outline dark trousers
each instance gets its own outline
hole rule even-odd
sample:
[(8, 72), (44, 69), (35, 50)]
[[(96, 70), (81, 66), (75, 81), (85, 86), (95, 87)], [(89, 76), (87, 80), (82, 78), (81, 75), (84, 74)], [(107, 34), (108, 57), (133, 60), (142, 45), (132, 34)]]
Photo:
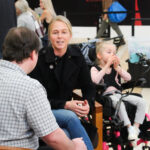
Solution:
[(123, 37), (123, 35), (120, 29), (121, 28), (119, 28), (117, 23), (111, 22), (108, 20), (108, 22), (104, 20), (103, 19), (100, 29), (98, 31), (96, 38), (101, 38), (103, 35), (105, 31), (108, 27), (109, 24), (117, 34), (118, 36)]

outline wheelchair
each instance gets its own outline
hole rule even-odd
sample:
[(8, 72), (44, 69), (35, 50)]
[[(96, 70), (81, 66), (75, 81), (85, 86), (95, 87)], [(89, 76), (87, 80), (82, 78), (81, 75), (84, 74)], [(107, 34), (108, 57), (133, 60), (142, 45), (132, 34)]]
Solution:
[[(127, 129), (120, 120), (117, 114), (119, 109), (119, 107), (123, 97), (129, 95), (127, 94), (132, 94), (138, 96), (142, 96), (136, 93), (132, 93), (133, 89), (135, 86), (139, 86), (143, 83), (144, 85), (145, 80), (142, 78), (136, 81), (132, 81), (125, 84), (122, 84), (122, 90), (131, 88), (131, 91), (125, 92), (127, 93), (122, 94), (122, 98), (120, 100), (118, 104), (118, 106), (115, 110), (113, 109), (111, 99), (107, 96), (102, 96), (103, 90), (104, 92), (105, 85), (96, 85), (96, 100), (103, 105), (103, 150), (109, 150), (109, 148), (111, 148), (115, 150), (133, 150), (134, 148), (130, 141), (128, 139), (128, 134)], [(139, 139), (136, 144), (137, 146), (141, 144), (142, 143), (144, 143), (142, 147), (143, 150), (149, 149), (150, 150), (150, 148), (148, 145), (148, 141), (150, 141), (150, 116), (149, 114), (145, 114), (145, 118), (143, 123), (140, 127), (140, 130)], [(94, 62), (96, 58), (95, 45), (97, 41), (93, 41), (89, 41), (87, 44), (85, 43), (78, 45), (81, 46), (81, 51), (84, 56), (86, 61), (89, 66), (90, 69), (94, 64)], [(131, 104), (127, 103), (129, 102), (124, 102), (126, 107), (127, 112), (132, 124), (133, 124), (134, 116), (135, 118), (136, 107)], [(118, 38), (107, 39), (109, 40), (113, 40), (113, 43), (118, 47), (119, 47), (118, 40)], [(146, 60), (141, 60), (144, 61)]]
[[(109, 150), (109, 148), (111, 148), (115, 150), (133, 150), (134, 148), (131, 143), (132, 142), (128, 140), (128, 134), (126, 126), (125, 128), (124, 126), (122, 120), (121, 122), (117, 114), (119, 109), (120, 104), (122, 100), (121, 98), (116, 109), (113, 108), (111, 99), (107, 96), (102, 96), (102, 90), (103, 86), (102, 85), (98, 85), (97, 88), (96, 96), (96, 100), (103, 105), (103, 150)], [(150, 147), (147, 145), (150, 140), (150, 130), (149, 132), (150, 124), (150, 115), (146, 114), (145, 113), (145, 118), (143, 123), (140, 127), (140, 131), (141, 131), (139, 135), (139, 140), (137, 141), (137, 145), (140, 145), (141, 143), (145, 143), (144, 144), (142, 148), (143, 150), (150, 149)], [(131, 121), (132, 124), (135, 116), (136, 107), (131, 104), (127, 103), (129, 102), (124, 102), (125, 104), (128, 115)], [(127, 93), (129, 92), (122, 94), (122, 99), (125, 95), (126, 96), (131, 93)], [(136, 93), (132, 93), (133, 95), (142, 96)]]

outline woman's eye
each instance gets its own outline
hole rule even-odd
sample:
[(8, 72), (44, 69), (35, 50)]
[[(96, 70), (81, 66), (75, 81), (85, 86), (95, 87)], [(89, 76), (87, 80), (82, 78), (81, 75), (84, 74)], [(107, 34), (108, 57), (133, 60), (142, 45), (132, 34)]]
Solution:
[(64, 34), (65, 34), (68, 32), (66, 31), (61, 32)]
[(53, 32), (53, 34), (57, 34), (59, 32)]

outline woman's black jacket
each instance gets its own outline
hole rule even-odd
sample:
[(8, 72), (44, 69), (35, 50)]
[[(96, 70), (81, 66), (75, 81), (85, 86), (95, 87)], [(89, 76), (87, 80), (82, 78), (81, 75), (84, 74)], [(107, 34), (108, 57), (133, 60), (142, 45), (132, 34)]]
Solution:
[(39, 56), (38, 62), (36, 67), (30, 74), (31, 77), (36, 79), (40, 81), (47, 91), (48, 99), (50, 102), (52, 109), (59, 109), (64, 108), (64, 106), (66, 102), (72, 99), (72, 91), (76, 88), (80, 88), (82, 91), (83, 99), (87, 99), (91, 107), (92, 105), (93, 107), (95, 96), (95, 88), (91, 80), (90, 73), (89, 69), (86, 63), (82, 54), (81, 53), (79, 48), (74, 46), (68, 46), (67, 52), (66, 52), (64, 56), (60, 58), (55, 56), (52, 47), (49, 47), (40, 51)]

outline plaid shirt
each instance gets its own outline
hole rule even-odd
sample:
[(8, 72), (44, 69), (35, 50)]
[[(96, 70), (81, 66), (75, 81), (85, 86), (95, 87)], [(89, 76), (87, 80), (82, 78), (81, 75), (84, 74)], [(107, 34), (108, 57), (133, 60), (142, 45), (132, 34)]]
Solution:
[(10, 62), (4, 60), (0, 60), (0, 145), (14, 146), (34, 149), (38, 149), (38, 137), (42, 137), (49, 134), (58, 128), (56, 121), (51, 111), (50, 105), (47, 99), (46, 95), (45, 90), (41, 84), (37, 81), (33, 79), (26, 75), (24, 71), (17, 65)]

